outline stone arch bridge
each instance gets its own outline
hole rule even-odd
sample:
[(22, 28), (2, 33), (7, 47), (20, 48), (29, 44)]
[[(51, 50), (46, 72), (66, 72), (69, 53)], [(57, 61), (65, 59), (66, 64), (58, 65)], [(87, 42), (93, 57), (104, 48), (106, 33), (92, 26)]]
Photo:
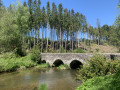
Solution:
[[(45, 60), (47, 64), (48, 62), (52, 67), (53, 63), (55, 66), (59, 66), (59, 64), (67, 64), (69, 67), (74, 68), (76, 68), (73, 66), (79, 65), (77, 66), (81, 65), (85, 65), (83, 64), (87, 63), (88, 59), (89, 61), (90, 59), (94, 54), (89, 54), (91, 53), (87, 54), (89, 53), (42, 53), (41, 56), (42, 56), (42, 60)], [(102, 53), (103, 56), (104, 54), (107, 59), (108, 60), (114, 59), (113, 60), (116, 58), (120, 59), (120, 54), (118, 53)]]

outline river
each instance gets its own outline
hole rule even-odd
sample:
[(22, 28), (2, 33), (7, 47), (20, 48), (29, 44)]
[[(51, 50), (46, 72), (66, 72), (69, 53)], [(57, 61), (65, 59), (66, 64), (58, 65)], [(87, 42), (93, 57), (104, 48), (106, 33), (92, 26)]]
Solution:
[(76, 75), (77, 71), (75, 70), (57, 70), (56, 68), (52, 68), (45, 70), (47, 69), (40, 69), (30, 68), (32, 69), (28, 69), (14, 72), (10, 73), (5, 73), (0, 75), (0, 90), (32, 90), (36, 87), (37, 87), (43, 83), (47, 84), (48, 90), (75, 90), (75, 89), (79, 84), (80, 86), (80, 82), (75, 80)]

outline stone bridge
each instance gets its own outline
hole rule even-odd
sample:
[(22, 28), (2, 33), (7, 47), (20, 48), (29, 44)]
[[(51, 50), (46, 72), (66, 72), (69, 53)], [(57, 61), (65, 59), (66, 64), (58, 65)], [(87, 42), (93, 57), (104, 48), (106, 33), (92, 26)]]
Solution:
[[(52, 67), (52, 65), (59, 66), (61, 64), (66, 64), (70, 67), (74, 69), (75, 68), (77, 68), (81, 65), (85, 65), (83, 64), (87, 63), (88, 59), (89, 61), (90, 59), (94, 54), (86, 53), (43, 53), (41, 54), (43, 62), (45, 59), (45, 62), (50, 64)], [(106, 60), (112, 60), (110, 59), (114, 60), (116, 58), (120, 59), (120, 54), (118, 53), (102, 53), (102, 55), (106, 55), (104, 56), (108, 59)]]

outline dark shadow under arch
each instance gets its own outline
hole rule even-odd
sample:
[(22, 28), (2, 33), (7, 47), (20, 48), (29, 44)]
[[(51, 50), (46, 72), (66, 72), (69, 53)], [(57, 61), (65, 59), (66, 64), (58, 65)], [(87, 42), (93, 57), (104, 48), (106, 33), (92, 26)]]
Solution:
[(81, 68), (83, 65), (80, 61), (76, 60), (73, 60), (70, 64), (70, 68), (73, 69)]
[(62, 60), (59, 59), (55, 60), (55, 62), (53, 64), (54, 67), (57, 67), (63, 64), (64, 64)]
[(42, 60), (41, 63), (46, 63), (46, 60)]

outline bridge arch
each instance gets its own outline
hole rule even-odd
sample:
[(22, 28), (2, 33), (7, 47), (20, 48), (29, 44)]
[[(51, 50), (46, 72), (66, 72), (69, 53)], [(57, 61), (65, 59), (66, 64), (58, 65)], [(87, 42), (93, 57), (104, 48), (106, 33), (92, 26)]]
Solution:
[(47, 63), (46, 60), (42, 60), (41, 63)]
[(83, 66), (82, 62), (78, 60), (73, 60), (70, 64), (70, 68), (73, 69), (81, 68), (81, 66)]
[(63, 64), (64, 64), (62, 60), (61, 59), (57, 59), (53, 62), (53, 66), (57, 67)]

